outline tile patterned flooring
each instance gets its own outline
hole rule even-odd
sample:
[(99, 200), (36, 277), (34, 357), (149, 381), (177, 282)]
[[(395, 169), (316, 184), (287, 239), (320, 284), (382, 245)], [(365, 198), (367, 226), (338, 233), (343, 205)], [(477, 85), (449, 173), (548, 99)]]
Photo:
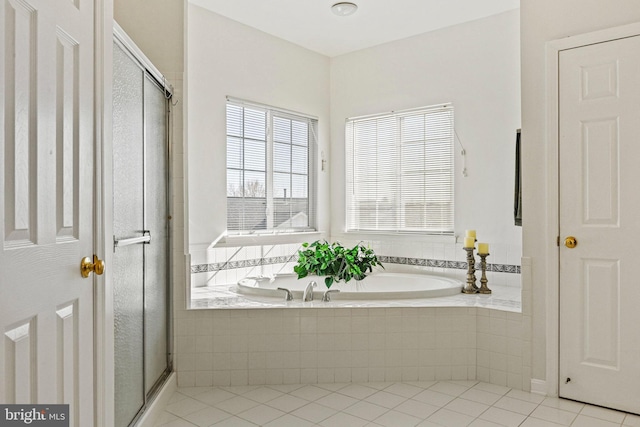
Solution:
[(640, 416), (634, 415), (561, 399), (542, 396), (476, 381), (377, 383), (346, 383), (249, 386), (178, 388), (154, 426), (172, 427), (215, 426), (242, 427), (246, 426), (295, 427), (315, 426), (334, 427), (384, 426), (393, 427), (413, 426), (454, 427), (470, 426), (475, 427), (507, 426), (538, 427), (572, 426), (577, 427), (640, 427)]

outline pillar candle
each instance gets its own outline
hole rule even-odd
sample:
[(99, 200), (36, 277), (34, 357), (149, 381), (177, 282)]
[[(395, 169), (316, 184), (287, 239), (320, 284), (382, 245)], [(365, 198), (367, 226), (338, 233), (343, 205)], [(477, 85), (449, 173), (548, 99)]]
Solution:
[(470, 248), (475, 247), (475, 238), (473, 237), (465, 237), (464, 242), (464, 247), (466, 248)]
[(489, 244), (487, 243), (478, 243), (478, 253), (481, 254), (488, 254), (489, 252)]
[(466, 230), (466, 234), (465, 237), (467, 238), (471, 238), (476, 239), (476, 230)]

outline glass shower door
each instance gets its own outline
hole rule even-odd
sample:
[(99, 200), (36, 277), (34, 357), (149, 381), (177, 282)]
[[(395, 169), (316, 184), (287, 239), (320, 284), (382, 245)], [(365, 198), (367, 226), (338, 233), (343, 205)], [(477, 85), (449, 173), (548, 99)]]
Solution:
[[(113, 218), (114, 240), (122, 241), (141, 236), (144, 229), (144, 213), (142, 199), (144, 186), (143, 181), (143, 82), (141, 68), (115, 43), (113, 55), (114, 69), (113, 94)], [(143, 382), (144, 356), (143, 346), (144, 340), (144, 294), (143, 290), (144, 276), (144, 253), (142, 244), (133, 244), (114, 248), (112, 271), (114, 290), (115, 391), (115, 426), (120, 427), (128, 426), (144, 405), (145, 393)]]
[(168, 350), (169, 229), (168, 222), (168, 164), (167, 99), (164, 92), (133, 57), (116, 42), (114, 46), (113, 131), (113, 190), (114, 252), (112, 274), (114, 287), (115, 353), (115, 427), (127, 427), (142, 413), (149, 398), (163, 382), (170, 369)]
[(146, 161), (145, 174), (145, 229), (151, 232), (151, 243), (145, 246), (144, 291), (145, 299), (144, 320), (145, 342), (145, 391), (148, 395), (158, 385), (167, 369), (167, 330), (168, 308), (169, 259), (168, 198), (167, 100), (163, 91), (147, 75), (144, 80), (145, 154)]

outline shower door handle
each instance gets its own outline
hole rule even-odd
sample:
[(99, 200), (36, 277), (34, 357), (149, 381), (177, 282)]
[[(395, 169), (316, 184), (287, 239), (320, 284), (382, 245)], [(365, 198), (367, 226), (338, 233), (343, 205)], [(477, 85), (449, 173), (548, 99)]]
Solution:
[(114, 251), (115, 248), (127, 246), (140, 243), (149, 244), (151, 240), (150, 231), (147, 230), (143, 231), (143, 236), (136, 237), (116, 240), (114, 236)]

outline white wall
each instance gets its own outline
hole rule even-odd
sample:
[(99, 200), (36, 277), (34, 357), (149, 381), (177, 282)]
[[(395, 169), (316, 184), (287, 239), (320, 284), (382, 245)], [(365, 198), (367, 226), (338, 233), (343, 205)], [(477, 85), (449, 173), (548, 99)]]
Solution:
[[(187, 49), (188, 113), (187, 129), (189, 144), (188, 156), (189, 172), (189, 235), (191, 248), (207, 246), (226, 229), (226, 124), (225, 117), (226, 95), (316, 116), (319, 120), (319, 150), (328, 151), (329, 137), (329, 62), (328, 58), (196, 6), (189, 4), (188, 9)], [(328, 174), (321, 172), (318, 180), (319, 192), (319, 229), (328, 231), (329, 221)]]
[(547, 218), (554, 213), (548, 212), (548, 178), (546, 126), (545, 46), (548, 41), (640, 21), (640, 8), (637, 0), (619, 0), (614, 2), (605, 0), (521, 0), (522, 78), (522, 128), (523, 150), (523, 257), (531, 257), (533, 293), (533, 377), (544, 380), (546, 376), (546, 347), (558, 343), (548, 343), (545, 331), (546, 311), (545, 291), (549, 285), (546, 281), (548, 267), (545, 262), (548, 251), (556, 250), (556, 233), (548, 233)]
[[(464, 236), (464, 229), (477, 229), (479, 240), (491, 243), (494, 249), (489, 262), (520, 264), (521, 229), (513, 224), (514, 165), (516, 129), (520, 128), (520, 67), (519, 10), (501, 14), (336, 57), (331, 60), (331, 88), (332, 148), (330, 165), (332, 210), (331, 217), (332, 238), (344, 238), (345, 219), (344, 120), (349, 117), (451, 102), (455, 109), (455, 128), (467, 152), (466, 161), (468, 177), (462, 177), (463, 160), (460, 146), (456, 142), (455, 205), (455, 233)], [(400, 245), (416, 250), (416, 245), (405, 246), (409, 242), (421, 241), (415, 235), (399, 240)], [(368, 236), (383, 244), (392, 238)], [(383, 249), (385, 255), (401, 255)], [(454, 256), (459, 259), (463, 251)]]
[(114, 19), (121, 26), (156, 67), (168, 78), (167, 73), (182, 72), (184, 68), (183, 54), (184, 50), (184, 18), (185, 0), (156, 0), (152, 2), (140, 0), (114, 0)]

